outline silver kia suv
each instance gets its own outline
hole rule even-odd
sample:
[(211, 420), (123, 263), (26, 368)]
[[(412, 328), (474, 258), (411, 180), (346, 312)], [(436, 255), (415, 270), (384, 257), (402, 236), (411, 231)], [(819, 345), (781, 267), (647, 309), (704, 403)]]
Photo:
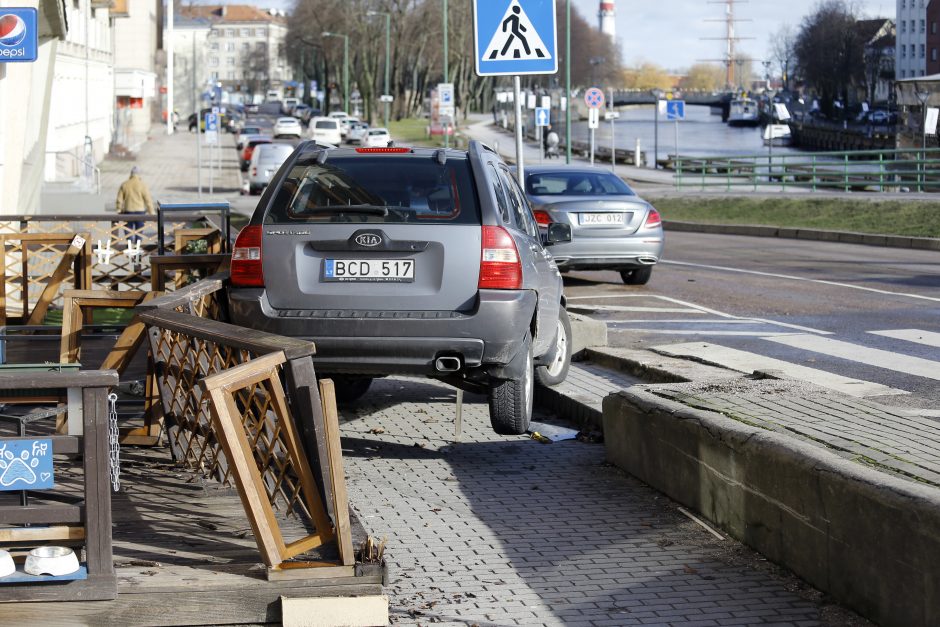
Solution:
[(521, 434), (527, 430), (532, 412), (534, 382), (552, 386), (565, 379), (570, 361), (570, 331), (561, 277), (549, 250), (552, 244), (571, 240), (570, 225), (554, 224), (541, 234), (526, 197), (509, 168), (484, 144), (472, 141), (467, 151), (421, 148), (333, 148), (306, 142), (300, 145), (275, 175), (234, 245), (231, 268), (230, 315), (236, 324), (284, 335), (314, 340), (318, 373), (335, 379), (339, 398), (350, 401), (364, 394), (375, 376), (421, 373), (488, 396), (492, 427), (500, 434)]

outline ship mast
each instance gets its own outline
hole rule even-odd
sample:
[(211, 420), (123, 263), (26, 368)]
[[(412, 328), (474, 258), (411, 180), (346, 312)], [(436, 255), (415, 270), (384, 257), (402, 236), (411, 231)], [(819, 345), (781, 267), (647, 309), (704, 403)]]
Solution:
[(749, 20), (743, 20), (735, 18), (735, 4), (747, 3), (747, 0), (709, 0), (708, 4), (720, 4), (725, 6), (725, 17), (721, 19), (710, 19), (705, 21), (714, 22), (721, 22), (725, 24), (725, 36), (718, 38), (702, 38), (709, 40), (719, 40), (725, 42), (725, 55), (723, 59), (713, 60), (724, 64), (726, 68), (726, 86), (730, 89), (736, 89), (739, 78), (736, 74), (736, 68), (738, 61), (738, 56), (736, 46), (738, 42), (748, 38), (743, 38), (736, 35), (736, 23)]

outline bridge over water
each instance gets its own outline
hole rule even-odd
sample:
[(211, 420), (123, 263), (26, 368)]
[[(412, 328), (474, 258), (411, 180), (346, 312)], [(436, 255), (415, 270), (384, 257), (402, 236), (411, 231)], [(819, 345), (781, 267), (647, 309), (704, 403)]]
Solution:
[[(727, 109), (733, 96), (731, 92), (708, 92), (686, 91), (674, 93), (674, 98), (683, 100), (689, 105), (721, 107)], [(655, 104), (657, 98), (652, 91), (645, 90), (614, 90), (613, 95), (613, 103), (615, 107), (635, 105)]]

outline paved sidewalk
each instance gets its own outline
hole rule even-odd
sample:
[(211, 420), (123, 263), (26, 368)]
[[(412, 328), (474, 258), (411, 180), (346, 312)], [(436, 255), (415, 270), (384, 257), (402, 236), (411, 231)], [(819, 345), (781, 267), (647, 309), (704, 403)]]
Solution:
[(106, 200), (106, 207), (109, 211), (113, 209), (118, 188), (129, 175), (131, 167), (137, 165), (141, 171), (141, 177), (148, 186), (155, 202), (177, 203), (188, 202), (215, 202), (235, 199), (239, 196), (241, 180), (237, 154), (234, 148), (234, 135), (222, 132), (216, 154), (221, 157), (221, 169), (216, 169), (213, 174), (213, 193), (209, 195), (209, 149), (203, 144), (202, 149), (203, 170), (202, 175), (203, 194), (200, 201), (198, 192), (196, 134), (183, 131), (170, 136), (157, 133), (142, 145), (135, 160), (106, 159), (100, 164), (102, 193)]
[(351, 500), (365, 525), (376, 537), (388, 536), (387, 552), (392, 619), (394, 624), (509, 625), (724, 625), (770, 623), (781, 625), (866, 624), (837, 608), (821, 605), (821, 596), (794, 578), (777, 574), (778, 570), (733, 540), (718, 540), (678, 512), (674, 504), (635, 479), (606, 464), (604, 446), (572, 440), (544, 445), (530, 439), (495, 436), (489, 426), (485, 398), (467, 394), (461, 442), (453, 443), (454, 389), (428, 380), (390, 378), (376, 381), (363, 402), (342, 412), (343, 446)]

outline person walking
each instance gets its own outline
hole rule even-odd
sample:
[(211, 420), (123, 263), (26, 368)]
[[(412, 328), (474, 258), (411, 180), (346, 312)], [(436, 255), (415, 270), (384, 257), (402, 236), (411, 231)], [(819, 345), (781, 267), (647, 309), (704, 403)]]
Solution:
[[(140, 177), (140, 168), (135, 165), (131, 170), (129, 178), (119, 187), (116, 200), (116, 210), (118, 214), (130, 216), (135, 215), (155, 214), (154, 204), (149, 189)], [(143, 225), (143, 221), (133, 221), (129, 220), (124, 224), (129, 240), (135, 245), (139, 242)]]

